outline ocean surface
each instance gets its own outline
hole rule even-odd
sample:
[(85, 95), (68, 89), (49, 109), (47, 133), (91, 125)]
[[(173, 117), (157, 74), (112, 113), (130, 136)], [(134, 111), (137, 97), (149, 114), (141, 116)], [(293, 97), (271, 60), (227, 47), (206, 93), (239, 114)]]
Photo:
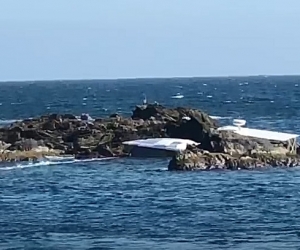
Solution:
[[(81, 249), (166, 249), (174, 250), (215, 249), (237, 249), (241, 250), (258, 249), (300, 249), (300, 168), (288, 169), (273, 169), (257, 171), (180, 172), (167, 172), (168, 159), (139, 160), (135, 159), (115, 159), (80, 161), (70, 159), (58, 161), (44, 161), (32, 164), (0, 164), (0, 249)], [(233, 118), (246, 118), (248, 126), (296, 133), (300, 133), (300, 77), (294, 76), (271, 77), (261, 76), (255, 77), (160, 79), (69, 81), (7, 82), (0, 83), (0, 125), (4, 126), (15, 120), (41, 115), (47, 113), (72, 113), (78, 115), (84, 112), (96, 117), (117, 113), (129, 116), (136, 105), (142, 103), (145, 94), (149, 102), (157, 102), (169, 107), (184, 106), (200, 108), (216, 118), (222, 124), (231, 124)]]

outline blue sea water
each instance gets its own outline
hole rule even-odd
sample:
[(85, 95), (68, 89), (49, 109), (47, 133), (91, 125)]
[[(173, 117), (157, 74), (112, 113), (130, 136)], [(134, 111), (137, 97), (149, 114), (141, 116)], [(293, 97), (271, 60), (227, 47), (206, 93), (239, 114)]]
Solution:
[[(50, 161), (31, 164), (1, 164), (0, 169), (0, 249), (192, 249), (300, 249), (300, 168), (288, 169), (275, 169), (258, 171), (172, 172), (167, 171), (168, 159), (145, 160), (131, 159), (109, 159), (100, 161), (87, 161), (83, 162), (71, 160), (55, 162)], [(300, 77), (294, 76), (270, 77), (254, 77), (117, 80), (27, 82), (17, 83), (0, 83), (0, 122), (3, 126), (11, 121), (55, 112), (79, 114), (86, 112), (93, 116), (106, 116), (112, 113), (130, 114), (135, 105), (141, 103), (145, 93), (149, 102), (156, 101), (169, 107), (182, 106), (200, 108), (217, 117), (222, 124), (231, 123), (232, 118), (245, 118), (249, 126), (300, 133)], [(171, 98), (178, 93), (184, 98)]]

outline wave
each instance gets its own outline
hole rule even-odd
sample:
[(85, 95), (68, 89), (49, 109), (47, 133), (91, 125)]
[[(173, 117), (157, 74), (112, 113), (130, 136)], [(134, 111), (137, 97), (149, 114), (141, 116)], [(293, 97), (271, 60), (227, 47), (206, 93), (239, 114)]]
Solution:
[(18, 121), (19, 121), (21, 120), (14, 119), (10, 119), (4, 120), (0, 119), (0, 126), (3, 125), (8, 125)]
[[(69, 160), (71, 158), (67, 157), (64, 159), (58, 160), (54, 160), (56, 158), (52, 158), (54, 159), (52, 160), (44, 160), (32, 163), (33, 162), (27, 163), (19, 163), (15, 165), (11, 166), (0, 167), (0, 170), (9, 170), (20, 169), (36, 167), (45, 166), (56, 165), (67, 164), (71, 164), (81, 162), (89, 162), (100, 161), (114, 159), (117, 157), (96, 158), (86, 159), (81, 160), (77, 159)], [(65, 157), (60, 157), (63, 158)]]
[(13, 105), (22, 105), (24, 103), (22, 102), (13, 102), (9, 104)]
[(177, 93), (177, 94), (172, 96), (171, 98), (174, 99), (181, 99), (185, 96), (179, 93)]
[(45, 159), (55, 161), (68, 160), (73, 160), (75, 159), (74, 156), (46, 156), (43, 158), (47, 158)]
[(227, 117), (225, 116), (226, 117), (218, 116), (208, 116), (212, 119), (217, 120), (223, 120), (232, 119), (232, 117), (228, 116)]

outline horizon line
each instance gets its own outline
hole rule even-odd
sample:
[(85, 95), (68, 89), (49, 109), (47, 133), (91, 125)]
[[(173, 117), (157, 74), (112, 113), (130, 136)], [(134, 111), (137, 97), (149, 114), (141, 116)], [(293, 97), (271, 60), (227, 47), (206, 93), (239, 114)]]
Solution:
[(300, 76), (300, 74), (269, 74), (271, 75), (265, 74), (259, 74), (255, 75), (229, 75), (209, 76), (211, 75), (205, 76), (176, 76), (154, 77), (129, 77), (107, 78), (66, 78), (58, 79), (60, 78), (54, 79), (38, 79), (32, 80), (34, 79), (18, 80), (0, 80), (0, 84), (3, 83), (16, 83), (37, 82), (41, 82), (62, 81), (109, 81), (130, 80), (147, 80), (174, 79), (179, 79), (200, 78), (232, 78), (253, 77), (287, 77)]

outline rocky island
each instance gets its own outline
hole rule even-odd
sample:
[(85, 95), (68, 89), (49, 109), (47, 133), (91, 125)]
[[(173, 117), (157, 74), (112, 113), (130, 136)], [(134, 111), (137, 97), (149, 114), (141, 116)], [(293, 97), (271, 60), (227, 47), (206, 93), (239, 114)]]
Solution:
[(99, 118), (91, 120), (84, 116), (80, 118), (71, 114), (52, 114), (16, 122), (8, 126), (0, 128), (0, 161), (30, 161), (39, 159), (46, 156), (65, 155), (74, 155), (77, 159), (101, 157), (129, 157), (130, 153), (124, 148), (123, 141), (151, 138), (173, 138), (190, 139), (200, 144), (196, 146), (188, 146), (187, 149), (174, 155), (169, 163), (168, 170), (177, 170), (248, 169), (276, 166), (285, 167), (300, 166), (300, 159), (297, 148), (292, 153), (287, 142), (275, 141), (239, 135), (231, 131), (219, 131), (219, 123), (203, 111), (190, 108), (167, 108), (157, 104), (149, 104), (137, 106), (130, 117), (122, 117), (116, 113), (106, 118)]

